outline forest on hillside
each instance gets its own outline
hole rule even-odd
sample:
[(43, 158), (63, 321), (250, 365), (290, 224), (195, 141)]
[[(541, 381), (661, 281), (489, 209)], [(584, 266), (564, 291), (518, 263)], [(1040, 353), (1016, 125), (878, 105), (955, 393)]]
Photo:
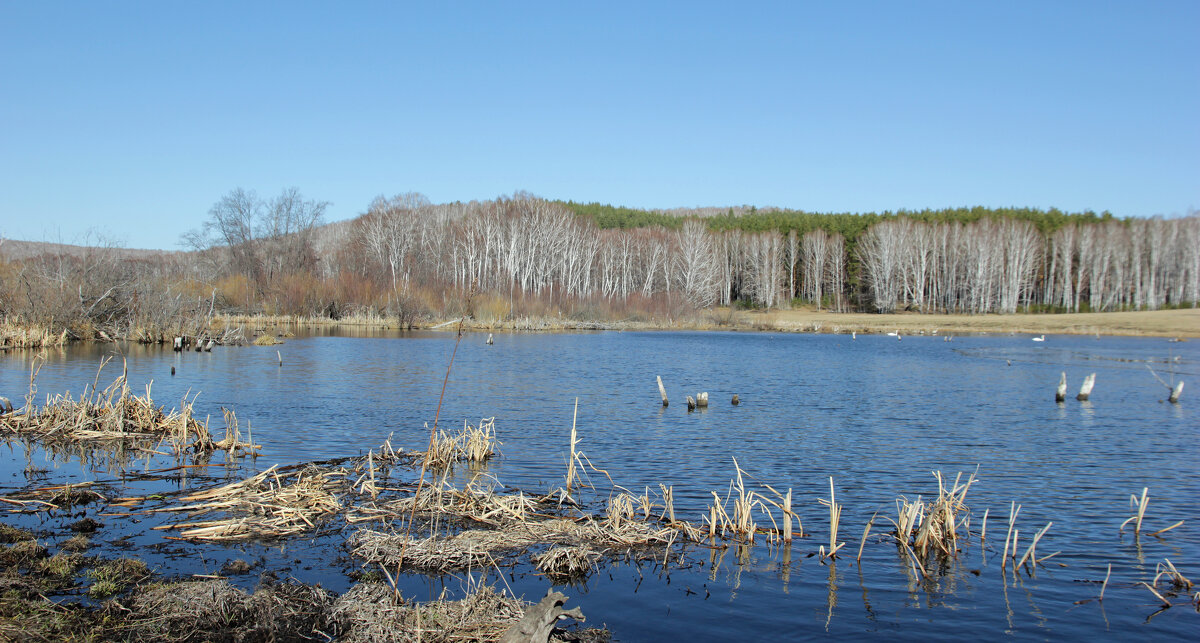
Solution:
[(821, 214), (779, 209), (711, 208), (652, 211), (547, 200), (523, 193), (482, 202), (435, 204), (416, 192), (377, 198), (353, 221), (324, 224), (325, 203), (307, 199), (292, 187), (269, 199), (238, 188), (220, 198), (197, 228), (182, 238), (190, 251), (149, 255), (104, 245), (0, 260), (0, 316), (10, 323), (38, 325), (81, 338), (104, 334), (158, 342), (198, 318), (218, 313), (293, 315), (341, 318), (348, 315), (394, 318), (403, 326), (465, 314), (497, 320), (525, 317), (555, 317), (586, 321), (677, 319), (714, 306), (774, 308), (806, 304), (837, 311), (957, 313), (1069, 312), (1155, 309), (1195, 305), (1200, 299), (1200, 217), (1117, 219), (1106, 213), (974, 208), (864, 214)]

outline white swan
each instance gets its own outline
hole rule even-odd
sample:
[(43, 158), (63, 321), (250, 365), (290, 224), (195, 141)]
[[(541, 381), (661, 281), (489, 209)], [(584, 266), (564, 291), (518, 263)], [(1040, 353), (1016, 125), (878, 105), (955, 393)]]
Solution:
[(1045, 341), (1045, 337), (1046, 336), (1042, 335), (1041, 336), (1033, 338), (1032, 337), (1032, 341), (1037, 342), (1043, 342)]
[(899, 334), (899, 332), (898, 331), (895, 331), (887, 333), (887, 336), (898, 336)]

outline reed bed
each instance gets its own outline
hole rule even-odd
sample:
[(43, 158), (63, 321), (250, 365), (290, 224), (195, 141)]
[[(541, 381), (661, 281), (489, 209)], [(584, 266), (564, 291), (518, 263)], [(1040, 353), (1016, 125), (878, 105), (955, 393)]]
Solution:
[(140, 441), (134, 448), (154, 452), (164, 443), (169, 444), (178, 454), (189, 449), (195, 452), (207, 452), (217, 448), (210, 436), (207, 424), (196, 420), (193, 414), (194, 397), (190, 400), (185, 396), (178, 409), (168, 411), (152, 402), (150, 384), (142, 396), (131, 393), (126, 378), (122, 376), (102, 391), (93, 386), (77, 398), (68, 393), (48, 396), (44, 405), (39, 408), (32, 404), (32, 392), (27, 398), (27, 404), (21, 411), (0, 416), (0, 431), (45, 443), (103, 443)]
[(282, 344), (283, 341), (272, 334), (262, 334), (251, 343), (256, 346), (272, 346)]
[(57, 334), (46, 327), (26, 324), (6, 318), (0, 321), (0, 349), (39, 349), (64, 346), (68, 341), (68, 331), (64, 330)]
[(274, 539), (295, 535), (315, 528), (317, 523), (340, 512), (343, 507), (334, 493), (347, 486), (345, 471), (308, 467), (287, 475), (279, 475), (276, 465), (246, 480), (189, 495), (179, 501), (187, 504), (162, 508), (156, 512), (188, 512), (192, 518), (217, 513), (224, 516), (210, 520), (182, 522), (153, 527), (158, 530), (178, 530), (180, 539), (199, 541), (238, 541), (260, 538)]
[(432, 431), (429, 449), (425, 454), (426, 463), (429, 468), (444, 468), (461, 461), (472, 463), (484, 463), (495, 454), (499, 445), (496, 436), (494, 418), (483, 418), (476, 427), (464, 422), (463, 429), (455, 434), (442, 430)]

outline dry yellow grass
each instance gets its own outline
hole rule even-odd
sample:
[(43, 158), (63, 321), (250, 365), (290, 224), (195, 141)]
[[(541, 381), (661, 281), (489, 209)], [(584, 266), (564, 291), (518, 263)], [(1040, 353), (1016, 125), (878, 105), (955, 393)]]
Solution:
[(1002, 333), (1108, 335), (1173, 337), (1200, 337), (1200, 309), (1096, 313), (983, 315), (893, 314), (836, 313), (801, 309), (760, 313), (740, 313), (735, 316), (735, 325), (780, 330), (848, 333), (855, 331), (863, 333), (898, 331), (902, 334), (929, 334), (936, 330), (939, 335), (975, 333)]

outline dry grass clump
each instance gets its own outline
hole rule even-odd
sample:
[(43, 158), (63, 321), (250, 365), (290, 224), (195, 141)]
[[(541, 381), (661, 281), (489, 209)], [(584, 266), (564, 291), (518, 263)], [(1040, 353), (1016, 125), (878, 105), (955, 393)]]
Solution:
[(32, 404), (32, 393), (26, 398), (30, 402), (22, 412), (0, 416), (0, 430), (46, 443), (81, 443), (98, 444), (143, 441), (132, 446), (136, 450), (156, 451), (151, 445), (169, 442), (178, 453), (190, 447), (196, 451), (210, 451), (214, 447), (207, 425), (193, 418), (194, 397), (190, 402), (185, 396), (179, 408), (168, 412), (153, 403), (149, 384), (143, 396), (132, 395), (123, 375), (101, 392), (94, 384), (88, 393), (76, 398), (67, 393), (47, 397), (46, 404), (39, 409)]
[(499, 444), (496, 438), (494, 418), (483, 418), (477, 426), (472, 426), (464, 422), (463, 430), (452, 434), (442, 430), (431, 433), (430, 447), (425, 456), (428, 466), (432, 468), (443, 468), (459, 461), (474, 463), (484, 462), (494, 455)]
[(572, 546), (554, 547), (532, 559), (537, 569), (545, 574), (549, 580), (555, 583), (563, 583), (584, 578), (591, 573), (600, 555), (585, 544), (581, 546)]
[(332, 603), (331, 619), (340, 635), (337, 640), (349, 643), (382, 643), (458, 641), (498, 641), (506, 630), (521, 619), (525, 611), (525, 604), (486, 585), (477, 587), (460, 601), (441, 600), (416, 604), (403, 602), (392, 588), (380, 583), (360, 583)]
[[(800, 517), (791, 510), (791, 490), (784, 495), (768, 485), (761, 485), (764, 489), (771, 492), (777, 499), (772, 498), (761, 492), (748, 489), (744, 479), (744, 472), (734, 458), (736, 475), (731, 481), (725, 497), (721, 497), (717, 492), (711, 492), (714, 499), (702, 521), (707, 524), (707, 532), (709, 538), (734, 536), (753, 542), (755, 533), (761, 530), (752, 518), (756, 512), (766, 517), (774, 527), (770, 533), (778, 539), (790, 541), (792, 537), (791, 520), (796, 519), (799, 533), (804, 534)], [(771, 507), (780, 508), (783, 525), (781, 530), (772, 512)]]
[(271, 346), (281, 344), (284, 342), (272, 334), (264, 334), (259, 336), (253, 341), (253, 345), (258, 346)]
[(24, 324), (6, 317), (0, 321), (0, 347), (5, 348), (21, 349), (23, 348), (36, 349), (62, 346), (66, 344), (68, 339), (68, 333), (65, 329), (60, 333), (53, 332), (48, 328), (38, 325)]
[(344, 471), (332, 471), (311, 467), (286, 475), (280, 475), (274, 467), (242, 481), (190, 495), (180, 500), (186, 505), (167, 507), (157, 510), (161, 512), (187, 511), (196, 516), (220, 512), (226, 516), (213, 520), (179, 523), (159, 526), (154, 529), (180, 530), (180, 538), (191, 540), (220, 541), (235, 541), (256, 538), (280, 538), (301, 533), (316, 526), (317, 522), (338, 513), (343, 507), (334, 494), (346, 485)]
[(127, 605), (129, 612), (123, 615), (122, 638), (134, 641), (160, 641), (170, 643), (186, 643), (208, 641), (248, 641), (323, 640), (319, 633), (327, 629), (329, 610), (333, 603), (333, 595), (319, 587), (295, 583), (275, 584), (259, 587), (252, 595), (233, 586), (225, 580), (207, 580), (157, 585), (135, 596)]
[(897, 519), (891, 521), (895, 527), (893, 534), (902, 545), (925, 559), (932, 551), (948, 556), (954, 556), (958, 550), (958, 533), (964, 527), (970, 513), (965, 503), (966, 495), (975, 478), (973, 473), (965, 483), (960, 484), (961, 473), (956, 476), (953, 486), (947, 489), (940, 471), (933, 473), (938, 482), (938, 497), (930, 502), (922, 502), (920, 495), (914, 502), (902, 497), (897, 499)]

